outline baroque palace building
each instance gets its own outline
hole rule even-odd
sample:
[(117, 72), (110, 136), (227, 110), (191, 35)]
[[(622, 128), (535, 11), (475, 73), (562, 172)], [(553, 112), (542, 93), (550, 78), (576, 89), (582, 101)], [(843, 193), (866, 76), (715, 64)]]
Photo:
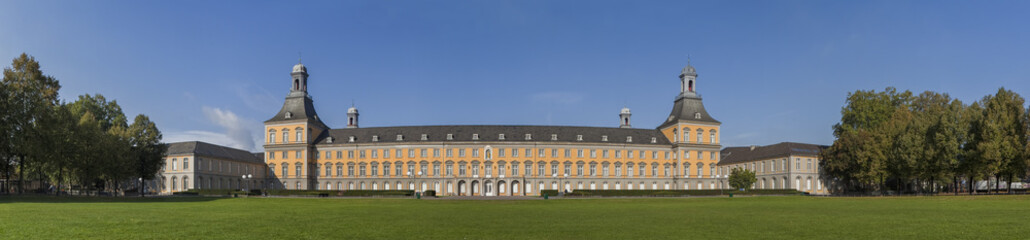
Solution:
[(480, 195), (484, 196), (539, 195), (539, 190), (560, 189), (572, 191), (576, 189), (723, 189), (727, 172), (717, 166), (720, 156), (719, 132), (721, 123), (708, 114), (697, 91), (697, 75), (693, 65), (684, 67), (679, 76), (681, 86), (669, 116), (663, 123), (652, 129), (630, 128), (631, 111), (624, 107), (619, 114), (619, 127), (516, 126), (508, 125), (451, 125), (447, 126), (359, 127), (359, 112), (354, 106), (347, 110), (347, 127), (334, 129), (324, 123), (315, 110), (312, 97), (307, 92), (309, 74), (303, 63), (293, 66), (290, 91), (280, 111), (265, 123), (264, 162), (266, 166), (266, 188), (321, 190), (385, 190), (400, 189), (422, 191), (435, 190), (438, 195)]
[(812, 144), (789, 142), (783, 142), (778, 144), (759, 146), (727, 147), (721, 151), (722, 158), (718, 165), (722, 171), (727, 173), (734, 168), (740, 168), (749, 170), (755, 173), (756, 180), (751, 189), (793, 189), (811, 194), (829, 194), (829, 190), (824, 185), (819, 173), (820, 158), (819, 152), (828, 147)]

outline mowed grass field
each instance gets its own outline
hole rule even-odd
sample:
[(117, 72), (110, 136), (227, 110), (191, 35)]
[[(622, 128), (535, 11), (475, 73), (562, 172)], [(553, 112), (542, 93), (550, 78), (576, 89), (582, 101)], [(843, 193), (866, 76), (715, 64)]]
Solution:
[(5, 239), (749, 239), (1030, 239), (1030, 196), (1004, 196), (874, 197), (852, 198), (788, 196), (771, 197), (507, 200), (322, 199), (272, 198), (152, 198), (148, 199), (55, 197), (0, 197), (0, 238)]

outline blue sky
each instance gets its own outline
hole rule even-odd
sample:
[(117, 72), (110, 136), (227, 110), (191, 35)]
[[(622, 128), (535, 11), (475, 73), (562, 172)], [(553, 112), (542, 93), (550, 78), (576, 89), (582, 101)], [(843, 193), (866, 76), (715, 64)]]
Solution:
[(665, 1), (70, 1), (2, 1), (0, 9), (0, 60), (5, 65), (23, 51), (38, 58), (46, 73), (62, 81), (62, 98), (71, 101), (81, 94), (100, 93), (119, 102), (127, 115), (146, 114), (156, 121), (167, 141), (202, 140), (256, 151), (260, 149), (262, 123), (278, 111), (289, 88), (289, 72), (301, 52), (310, 73), (309, 89), (321, 117), (332, 127), (344, 127), (347, 108), (354, 102), (360, 110), (362, 127), (411, 125), (496, 124), (618, 126), (618, 111), (624, 106), (632, 108), (634, 128), (655, 128), (669, 113), (679, 88), (677, 76), (689, 57), (699, 73), (698, 88), (710, 113), (722, 123), (722, 143), (728, 146), (775, 143), (785, 141), (831, 144), (831, 126), (838, 121), (846, 93), (859, 89), (882, 89), (889, 86), (916, 91), (943, 91), (967, 103), (1005, 87), (1030, 96), (1030, 2), (1024, 1)]

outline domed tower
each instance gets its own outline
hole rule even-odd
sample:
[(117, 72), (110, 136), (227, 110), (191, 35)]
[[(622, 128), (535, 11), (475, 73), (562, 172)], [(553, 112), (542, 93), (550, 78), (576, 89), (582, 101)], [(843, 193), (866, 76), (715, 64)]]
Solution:
[(630, 122), (631, 112), (629, 108), (625, 107), (623, 108), (622, 108), (619, 115), (620, 119), (620, 128), (631, 128)]
[(272, 174), (265, 180), (276, 188), (289, 189), (315, 189), (317, 181), (317, 175), (314, 168), (317, 154), (313, 146), (330, 129), (321, 120), (315, 110), (311, 96), (307, 92), (307, 85), (308, 75), (306, 67), (299, 63), (294, 65), (290, 74), (290, 90), (285, 99), (281, 110), (270, 119), (264, 122), (265, 128), (265, 160), (269, 167), (276, 165), (277, 169), (269, 169)]
[(681, 81), (681, 95), (696, 95), (696, 86), (695, 86), (697, 75), (695, 68), (689, 64), (683, 68), (679, 77)]
[(679, 77), (681, 84), (680, 92), (677, 96), (672, 110), (666, 121), (659, 126), (658, 130), (674, 144), (673, 149), (676, 154), (676, 174), (688, 178), (718, 180), (726, 176), (720, 176), (715, 167), (720, 157), (719, 152), (722, 147), (718, 140), (721, 123), (708, 114), (703, 104), (701, 96), (697, 91), (697, 73), (694, 67), (688, 63), (681, 71)]
[(348, 118), (348, 122), (346, 128), (358, 128), (358, 117), (359, 115), (358, 110), (356, 107), (352, 106), (347, 111)]

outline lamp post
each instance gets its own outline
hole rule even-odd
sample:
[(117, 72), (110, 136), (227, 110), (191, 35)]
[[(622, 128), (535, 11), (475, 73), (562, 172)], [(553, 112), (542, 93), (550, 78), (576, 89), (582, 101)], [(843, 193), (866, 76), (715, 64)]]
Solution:
[[(244, 183), (249, 187), (249, 183), (247, 181), (248, 179), (252, 179), (253, 178), (252, 174), (246, 174), (241, 176), (241, 179), (242, 177)], [(244, 192), (247, 192), (249, 190), (246, 188), (242, 188)]]

